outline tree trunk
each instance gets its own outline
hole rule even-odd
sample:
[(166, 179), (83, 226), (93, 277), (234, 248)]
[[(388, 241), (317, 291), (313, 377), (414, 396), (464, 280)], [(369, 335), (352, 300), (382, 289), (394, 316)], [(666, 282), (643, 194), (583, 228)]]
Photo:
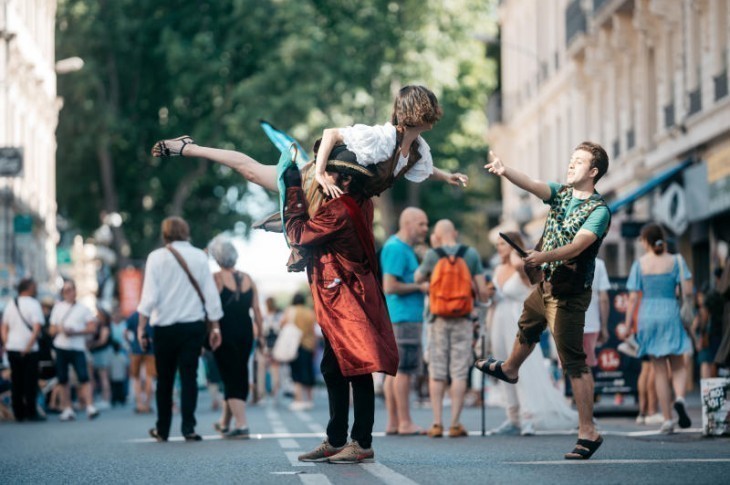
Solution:
[[(119, 209), (119, 200), (115, 182), (113, 160), (111, 155), (107, 138), (103, 135), (100, 139), (97, 149), (103, 192), (103, 209), (107, 214), (118, 213)], [(118, 259), (118, 266), (124, 266), (130, 255), (130, 248), (122, 225), (117, 227), (112, 226), (114, 248)]]

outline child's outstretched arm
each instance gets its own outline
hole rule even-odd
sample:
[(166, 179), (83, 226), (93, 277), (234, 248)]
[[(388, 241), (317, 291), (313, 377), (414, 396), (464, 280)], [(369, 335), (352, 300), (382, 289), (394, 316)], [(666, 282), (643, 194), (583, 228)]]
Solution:
[(469, 179), (467, 175), (457, 172), (451, 173), (440, 169), (436, 167), (433, 167), (433, 172), (430, 178), (436, 180), (443, 181), (451, 185), (463, 187), (466, 187)]
[(315, 178), (323, 190), (326, 195), (335, 198), (339, 197), (342, 193), (341, 189), (335, 185), (328, 182), (325, 178), (326, 165), (332, 150), (336, 145), (345, 142), (338, 128), (329, 128), (324, 130), (323, 134), (317, 154), (315, 164)]

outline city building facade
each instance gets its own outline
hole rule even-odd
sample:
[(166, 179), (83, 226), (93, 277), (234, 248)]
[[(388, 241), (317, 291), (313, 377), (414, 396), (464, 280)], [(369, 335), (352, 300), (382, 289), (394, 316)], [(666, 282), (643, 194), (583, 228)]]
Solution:
[(0, 293), (7, 295), (17, 278), (31, 275), (43, 284), (52, 280), (55, 273), (57, 232), (56, 223), (56, 189), (55, 164), (56, 142), (55, 133), (61, 104), (56, 92), (55, 49), (55, 30), (56, 0), (0, 0), (0, 243)]
[[(487, 108), (490, 124), (487, 135), (491, 148), (507, 163), (543, 180), (564, 181), (571, 152), (583, 139), (599, 142), (607, 149), (611, 162), (608, 174), (596, 187), (605, 196), (613, 212), (613, 222), (602, 252), (612, 276), (626, 276), (639, 247), (636, 242), (637, 229), (646, 221), (660, 221), (667, 230), (671, 244), (689, 260), (699, 282), (707, 281), (711, 270), (725, 258), (730, 232), (730, 97), (728, 93), (728, 65), (730, 61), (730, 3), (726, 0), (508, 0), (499, 2), (499, 40), (500, 88), (492, 95)], [(503, 182), (503, 221), (517, 221), (534, 241), (539, 237), (547, 207)]]

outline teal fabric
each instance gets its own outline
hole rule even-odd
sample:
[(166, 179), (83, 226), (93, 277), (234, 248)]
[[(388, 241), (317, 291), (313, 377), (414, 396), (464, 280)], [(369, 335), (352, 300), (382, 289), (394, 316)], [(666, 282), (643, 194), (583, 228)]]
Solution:
[[(283, 175), (287, 168), (294, 164), (294, 160), (292, 158), (292, 148), (295, 144), (291, 144), (289, 149), (281, 152), (280, 158), (277, 164), (277, 185), (279, 193), (280, 216), (285, 225), (284, 210), (286, 206), (286, 187), (283, 179)], [(286, 234), (286, 230), (283, 231), (287, 245), (290, 245)]]

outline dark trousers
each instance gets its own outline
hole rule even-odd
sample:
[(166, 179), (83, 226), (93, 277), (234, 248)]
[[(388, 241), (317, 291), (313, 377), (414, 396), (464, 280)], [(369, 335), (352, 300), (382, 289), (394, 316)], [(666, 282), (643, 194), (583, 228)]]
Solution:
[(157, 387), (156, 391), (157, 419), (156, 429), (161, 436), (167, 438), (170, 431), (172, 416), (173, 392), (176, 370), (180, 373), (181, 390), (180, 403), (182, 422), (181, 430), (183, 435), (194, 434), (196, 422), (194, 415), (198, 398), (197, 379), (198, 360), (206, 333), (206, 324), (202, 322), (178, 323), (169, 326), (159, 327), (154, 327), (154, 352), (157, 371)]
[(126, 404), (127, 392), (127, 386), (128, 382), (125, 380), (120, 381), (111, 381), (111, 401), (112, 405), (119, 404)]
[(8, 356), (11, 372), (12, 409), (16, 420), (20, 421), (37, 416), (36, 404), (38, 389), (38, 353), (34, 352), (24, 355), (20, 352), (14, 351), (8, 351)]
[(335, 355), (327, 339), (324, 339), (324, 352), (320, 368), (328, 391), (330, 419), (327, 428), (328, 441), (332, 446), (339, 447), (345, 445), (347, 441), (350, 394), (350, 386), (352, 384), (354, 412), (354, 421), (351, 434), (352, 439), (357, 441), (362, 448), (370, 448), (372, 441), (372, 431), (374, 423), (375, 404), (373, 380), (372, 374), (368, 374), (349, 377), (343, 376)]

